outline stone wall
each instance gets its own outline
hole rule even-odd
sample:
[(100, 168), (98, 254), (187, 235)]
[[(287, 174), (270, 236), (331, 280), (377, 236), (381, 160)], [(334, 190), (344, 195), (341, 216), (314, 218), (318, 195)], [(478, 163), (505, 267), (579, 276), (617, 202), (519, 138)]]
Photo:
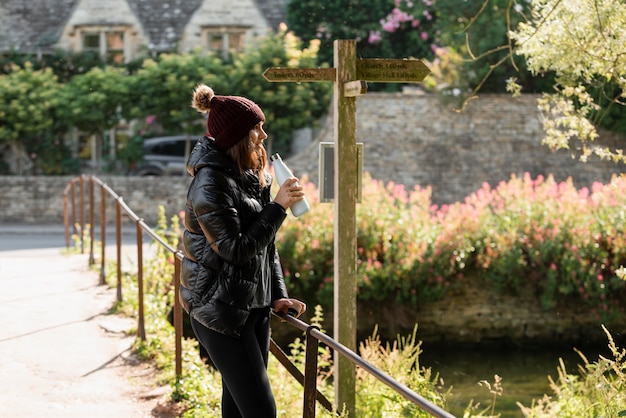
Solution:
[[(377, 179), (385, 182), (393, 181), (411, 188), (415, 185), (432, 186), (432, 199), (435, 204), (451, 203), (461, 200), (478, 189), (486, 182), (493, 186), (510, 179), (512, 172), (521, 177), (526, 171), (532, 176), (553, 174), (558, 182), (571, 177), (577, 187), (590, 186), (594, 181), (608, 182), (613, 174), (624, 171), (624, 166), (592, 158), (588, 163), (582, 163), (572, 156), (576, 151), (563, 150), (553, 153), (541, 143), (543, 133), (536, 102), (538, 96), (529, 95), (514, 99), (507, 95), (486, 95), (472, 101), (463, 112), (456, 112), (452, 107), (444, 105), (436, 96), (419, 94), (368, 93), (357, 98), (357, 141), (364, 144), (363, 169)], [(304, 173), (316, 183), (318, 175), (318, 141), (333, 142), (333, 120), (328, 118), (315, 142), (297, 156), (286, 160), (298, 176)], [(624, 143), (625, 139), (603, 131), (600, 138), (606, 144)]]
[[(626, 342), (626, 318), (616, 318), (608, 322), (602, 321), (598, 313), (576, 300), (560, 299), (554, 308), (548, 309), (542, 307), (536, 294), (527, 289), (518, 294), (497, 291), (484, 285), (475, 277), (467, 276), (462, 285), (449, 290), (442, 300), (417, 307), (397, 305), (393, 303), (359, 303), (358, 324), (360, 337), (366, 338), (378, 324), (382, 338), (393, 339), (398, 335), (409, 335), (417, 323), (419, 339), (430, 344), (445, 344), (454, 343), (472, 345), (485, 345), (523, 347), (550, 346), (563, 346), (606, 345), (606, 336), (600, 324), (607, 327), (619, 345)], [(333, 329), (328, 323), (325, 329)]]
[[(80, 181), (74, 181), (74, 211), (72, 211), (70, 182), (80, 178), (65, 176), (0, 176), (0, 225), (16, 223), (27, 224), (63, 224), (64, 195), (67, 191), (68, 201), (68, 214), (74, 213), (77, 223), (80, 219)], [(97, 176), (119, 196), (129, 208), (150, 225), (156, 225), (159, 206), (164, 206), (168, 218), (184, 208), (186, 191), (190, 181), (189, 177), (130, 177), (106, 176)], [(106, 213), (107, 223), (115, 223), (115, 208), (114, 199), (107, 195)], [(95, 216), (97, 222), (100, 217), (101, 186), (94, 182), (94, 201), (96, 205)], [(90, 184), (88, 176), (83, 183), (86, 206), (85, 214), (87, 224), (89, 215)]]

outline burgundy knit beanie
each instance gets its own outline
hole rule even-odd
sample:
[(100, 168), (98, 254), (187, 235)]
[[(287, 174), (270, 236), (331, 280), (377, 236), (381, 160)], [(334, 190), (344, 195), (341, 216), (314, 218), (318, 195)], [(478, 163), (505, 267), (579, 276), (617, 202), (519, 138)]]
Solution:
[(208, 112), (207, 128), (209, 136), (213, 137), (217, 146), (224, 151), (230, 148), (243, 139), (248, 136), (249, 131), (257, 124), (265, 121), (265, 117), (260, 107), (252, 101), (244, 97), (236, 96), (224, 96), (214, 95), (213, 91), (209, 86), (201, 85), (195, 89), (192, 105), (198, 110)]

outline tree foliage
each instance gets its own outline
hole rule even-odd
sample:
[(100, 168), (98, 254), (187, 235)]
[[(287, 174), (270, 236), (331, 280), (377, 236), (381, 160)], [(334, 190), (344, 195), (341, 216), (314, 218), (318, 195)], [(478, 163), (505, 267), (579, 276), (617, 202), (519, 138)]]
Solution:
[(60, 87), (50, 69), (40, 70), (34, 70), (32, 65), (26, 64), (22, 70), (13, 65), (14, 71), (4, 76), (0, 76), (0, 143), (13, 148), (18, 159), (18, 174), (22, 174), (22, 157), (27, 151), (27, 145), (44, 132), (52, 130), (54, 125), (54, 119), (51, 114), (57, 106)]
[[(505, 92), (507, 79), (515, 74), (527, 91), (545, 91), (550, 85), (550, 77), (534, 77), (526, 68), (523, 58), (516, 58), (511, 51), (507, 32), (519, 22), (524, 20), (528, 9), (527, 2), (516, 3), (511, 0), (460, 1), (456, 0), (379, 0), (368, 2), (365, 8), (359, 0), (310, 0), (298, 1), (292, 0), (288, 6), (288, 21), (291, 29), (304, 40), (317, 39), (321, 41), (320, 61), (329, 63), (333, 62), (333, 40), (345, 38), (356, 39), (358, 57), (403, 58), (416, 58), (426, 60), (431, 68), (433, 75), (425, 80), (424, 84), (427, 88), (456, 99), (461, 107), (479, 90), (483, 92)], [(398, 83), (381, 87), (387, 90), (398, 89)], [(372, 89), (381, 89), (375, 83)], [(335, 19), (338, 14), (343, 19)]]
[(121, 118), (121, 103), (123, 103), (127, 93), (127, 89), (122, 70), (112, 67), (99, 68), (95, 66), (87, 73), (74, 77), (64, 85), (63, 102), (58, 113), (71, 125), (88, 134), (101, 134), (104, 130), (109, 129), (117, 125)]
[(52, 127), (53, 119), (49, 117), (49, 111), (56, 106), (59, 89), (56, 79), (51, 70), (33, 70), (32, 65), (26, 65), (22, 71), (15, 71), (6, 76), (0, 78), (0, 142), (9, 143), (18, 143), (22, 139)]
[[(423, 58), (430, 59), (439, 41), (435, 15), (432, 6), (433, 1), (429, 0), (416, 1), (402, 0), (292, 0), (288, 5), (288, 23), (291, 30), (305, 41), (316, 40), (320, 42), (319, 63), (333, 64), (333, 42), (337, 39), (355, 39), (357, 44), (357, 56), (365, 58)], [(335, 17), (342, 16), (341, 20)]]
[(272, 67), (315, 67), (320, 42), (313, 40), (305, 48), (303, 42), (282, 26), (280, 31), (252, 44), (242, 53), (234, 56), (232, 69), (229, 73), (230, 89), (234, 94), (249, 97), (258, 102), (264, 111), (266, 118), (265, 124), (269, 137), (266, 145), (269, 152), (289, 153), (292, 135), (294, 130), (313, 125), (328, 111), (332, 89), (332, 83), (301, 83), (285, 82), (269, 83), (261, 76), (266, 69)]
[(36, 70), (47, 69), (51, 69), (60, 83), (66, 82), (76, 75), (85, 73), (94, 67), (103, 67), (107, 64), (101, 60), (96, 53), (88, 52), (77, 52), (57, 50), (50, 54), (43, 55), (31, 54), (13, 50), (0, 55), (0, 74), (7, 74), (18, 69), (22, 69), (29, 66)]
[(197, 134), (201, 129), (193, 123), (199, 121), (197, 113), (191, 106), (191, 93), (196, 85), (202, 82), (213, 85), (219, 92), (220, 87), (228, 87), (222, 76), (225, 72), (222, 61), (218, 58), (211, 54), (204, 54), (192, 53), (183, 55), (173, 54), (160, 56), (158, 60), (146, 60), (138, 71), (127, 79), (129, 90), (128, 100), (125, 104), (125, 113), (130, 118), (143, 118), (152, 116), (167, 132)]
[[(516, 43), (515, 52), (525, 57), (531, 70), (537, 74), (553, 71), (556, 75), (554, 92), (543, 96), (540, 105), (545, 115), (544, 126), (546, 133), (545, 142), (553, 148), (569, 148), (572, 138), (580, 139), (583, 160), (593, 154), (619, 161), (626, 162), (622, 149), (611, 149), (590, 143), (598, 137), (597, 126), (603, 125), (626, 134), (626, 122), (623, 116), (626, 93), (626, 4), (620, 0), (533, 0), (532, 13), (528, 22), (521, 23), (510, 35)], [(515, 93), (521, 90), (512, 81), (511, 88)]]
[(431, 64), (436, 82), (435, 89), (441, 93), (457, 97), (461, 108), (479, 91), (491, 93), (505, 93), (508, 78), (515, 76), (527, 92), (539, 92), (549, 90), (551, 83), (550, 74), (535, 78), (527, 69), (523, 58), (515, 56), (507, 33), (518, 24), (526, 20), (528, 12), (528, 2), (516, 2), (512, 0), (489, 0), (475, 1), (437, 0), (434, 6), (436, 11), (438, 28), (441, 32), (441, 47), (435, 51), (436, 57)]

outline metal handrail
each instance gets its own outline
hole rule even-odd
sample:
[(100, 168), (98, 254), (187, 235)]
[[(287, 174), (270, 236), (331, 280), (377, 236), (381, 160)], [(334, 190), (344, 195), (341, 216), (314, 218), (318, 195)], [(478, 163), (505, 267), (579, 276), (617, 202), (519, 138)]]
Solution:
[[(120, 196), (101, 180), (93, 176), (82, 175), (70, 180), (64, 191), (63, 201), (66, 248), (70, 246), (68, 195), (71, 195), (71, 207), (72, 225), (76, 233), (75, 183), (78, 182), (80, 187), (80, 230), (81, 252), (84, 252), (85, 208), (85, 179), (90, 183), (90, 252), (89, 261), (90, 265), (94, 263), (93, 246), (95, 236), (94, 193), (96, 183), (101, 189), (101, 213), (100, 218), (101, 252), (100, 283), (104, 283), (105, 274), (106, 214), (106, 194), (110, 195), (116, 201), (117, 290), (117, 300), (122, 301), (121, 280), (121, 234), (122, 230), (121, 211), (126, 213), (136, 225), (138, 274), (138, 325), (137, 334), (142, 340), (146, 339), (144, 319), (143, 292), (143, 236), (144, 232), (170, 252), (175, 255), (173, 281), (175, 290), (174, 299), (175, 355), (175, 370), (177, 378), (182, 377), (182, 364), (183, 312), (179, 297), (181, 264), (184, 257), (182, 252), (172, 247), (149, 227), (123, 200)], [(433, 416), (439, 418), (455, 418), (452, 414), (429, 401), (367, 362), (360, 356), (322, 332), (317, 326), (308, 324), (289, 314), (275, 313), (273, 314), (306, 334), (305, 371), (303, 375), (272, 339), (269, 345), (272, 353), (294, 378), (304, 386), (303, 418), (314, 418), (316, 401), (332, 412), (332, 404), (316, 388), (318, 344), (322, 342), (376, 378), (402, 396)]]
[[(314, 339), (325, 344), (349, 360), (356, 365), (360, 367), (408, 400), (412, 402), (435, 417), (448, 418), (454, 418), (454, 416), (421, 396), (366, 361), (360, 356), (319, 330), (319, 328), (308, 324), (294, 317), (290, 314), (286, 314), (278, 312), (274, 314), (293, 326), (301, 330)], [(307, 339), (307, 350), (310, 343), (309, 339)]]
[(106, 193), (116, 201), (116, 233), (117, 289), (117, 300), (122, 302), (122, 272), (121, 268), (122, 228), (122, 209), (136, 225), (137, 260), (138, 266), (138, 318), (137, 335), (142, 341), (146, 340), (143, 295), (143, 232), (147, 234), (159, 244), (174, 255), (174, 300), (173, 319), (175, 331), (175, 372), (177, 377), (182, 376), (182, 356), (183, 320), (182, 307), (179, 296), (180, 286), (180, 273), (183, 256), (182, 252), (170, 246), (162, 237), (157, 234), (124, 202), (123, 198), (102, 181), (94, 176), (81, 175), (72, 179), (65, 188), (63, 198), (66, 247), (70, 246), (70, 215), (68, 211), (68, 195), (71, 196), (71, 220), (76, 234), (75, 182), (80, 184), (80, 207), (79, 216), (81, 252), (84, 252), (85, 210), (85, 179), (90, 183), (90, 246), (89, 265), (94, 264), (93, 247), (95, 235), (94, 197), (95, 183), (101, 187), (101, 208), (100, 227), (101, 251), (100, 284), (104, 283), (105, 278), (106, 218)]

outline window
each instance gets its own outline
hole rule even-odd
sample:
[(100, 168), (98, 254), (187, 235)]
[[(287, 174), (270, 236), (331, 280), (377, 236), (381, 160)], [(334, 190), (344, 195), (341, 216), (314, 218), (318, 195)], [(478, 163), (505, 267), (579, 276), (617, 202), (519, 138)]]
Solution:
[(125, 62), (124, 50), (125, 40), (125, 31), (121, 30), (102, 29), (94, 28), (87, 28), (82, 31), (82, 51), (95, 53), (102, 59), (109, 63), (119, 64)]
[(184, 138), (179, 140), (175, 141), (161, 143), (156, 145), (151, 151), (152, 154), (166, 156), (185, 156), (186, 138)]
[(106, 32), (105, 36), (106, 38), (106, 58), (107, 62), (116, 63), (120, 64), (124, 62), (124, 32)]
[(221, 34), (209, 34), (209, 50), (214, 51), (222, 51), (226, 48), (224, 46), (227, 40), (225, 39), (225, 35)]
[(222, 58), (227, 59), (230, 51), (241, 51), (244, 46), (244, 36), (249, 27), (204, 27), (203, 31), (207, 40), (207, 46), (208, 50), (221, 54)]

